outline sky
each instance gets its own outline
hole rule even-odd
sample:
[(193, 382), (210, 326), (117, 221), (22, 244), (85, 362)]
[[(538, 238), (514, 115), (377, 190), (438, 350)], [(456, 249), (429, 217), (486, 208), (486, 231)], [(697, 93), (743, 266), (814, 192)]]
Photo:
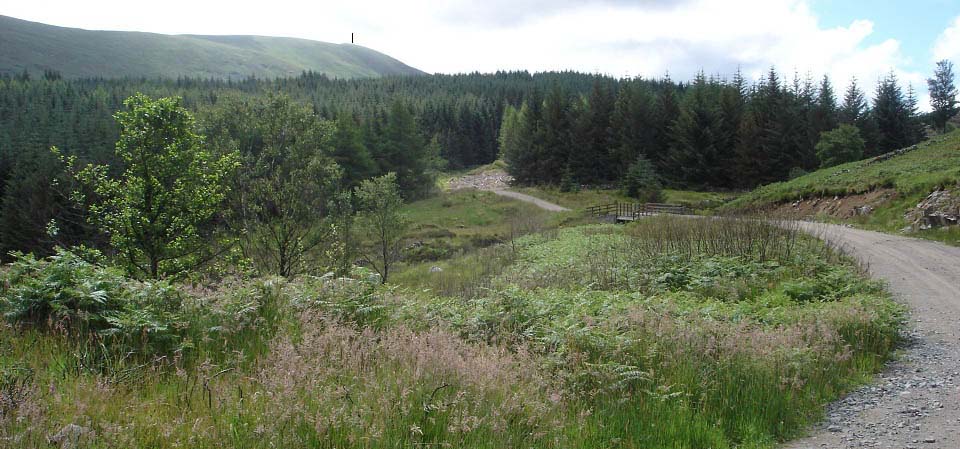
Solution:
[(351, 31), (359, 44), (385, 53), (429, 73), (491, 72), (498, 70), (575, 70), (621, 77), (661, 77), (668, 73), (675, 80), (689, 80), (699, 71), (729, 78), (739, 67), (748, 78), (761, 77), (772, 64), (792, 78), (794, 73), (818, 79), (828, 73), (839, 92), (855, 77), (863, 88), (871, 93), (878, 78), (891, 72), (917, 90), (922, 105), (927, 105), (926, 82), (937, 60), (950, 59), (960, 65), (960, 0), (626, 0), (359, 0), (319, 1), (169, 0), (165, 1), (113, 0), (57, 1), (33, 0), (2, 5), (0, 14), (54, 25), (93, 29), (139, 31), (173, 34), (249, 34), (297, 37), (337, 43), (349, 42)]

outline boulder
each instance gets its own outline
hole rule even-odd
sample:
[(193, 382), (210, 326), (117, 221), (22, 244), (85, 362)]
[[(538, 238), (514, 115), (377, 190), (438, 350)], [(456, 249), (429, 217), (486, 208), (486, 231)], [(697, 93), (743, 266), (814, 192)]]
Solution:
[(910, 224), (911, 230), (923, 230), (960, 224), (960, 186), (952, 191), (944, 189), (934, 191), (907, 213), (905, 217)]

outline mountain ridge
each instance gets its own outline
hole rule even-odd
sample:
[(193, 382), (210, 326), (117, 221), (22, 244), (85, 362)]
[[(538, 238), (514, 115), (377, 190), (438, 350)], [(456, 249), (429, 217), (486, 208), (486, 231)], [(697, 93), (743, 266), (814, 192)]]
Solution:
[(294, 76), (304, 71), (314, 71), (336, 78), (357, 78), (393, 75), (419, 75), (423, 72), (387, 55), (359, 45), (330, 43), (297, 38), (250, 35), (176, 35), (131, 31), (111, 31), (61, 27), (0, 15), (0, 74), (19, 74), (25, 70), (32, 74), (41, 74), (49, 69), (69, 78), (99, 77), (110, 78), (137, 77), (161, 77), (166, 78), (189, 77), (241, 79), (253, 76), (263, 78)]

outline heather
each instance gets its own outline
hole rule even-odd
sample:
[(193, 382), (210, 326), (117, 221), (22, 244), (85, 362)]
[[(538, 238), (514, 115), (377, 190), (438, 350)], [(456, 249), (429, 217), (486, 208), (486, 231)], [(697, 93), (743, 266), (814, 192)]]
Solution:
[[(5, 319), (0, 340), (0, 446), (49, 447), (48, 438), (69, 423), (80, 425), (96, 434), (83, 436), (78, 447), (545, 447), (609, 447), (678, 448), (768, 447), (798, 434), (821, 415), (823, 404), (869, 378), (895, 349), (902, 313), (878, 283), (869, 280), (838, 251), (785, 225), (727, 219), (657, 218), (627, 226), (587, 225), (528, 234), (441, 262), (441, 272), (424, 263), (404, 265), (387, 286), (370, 270), (357, 268), (344, 275), (302, 276), (292, 279), (231, 277), (188, 284), (138, 281), (68, 251), (43, 259), (23, 256), (3, 271), (0, 304)], [(169, 310), (138, 305), (168, 303)]]

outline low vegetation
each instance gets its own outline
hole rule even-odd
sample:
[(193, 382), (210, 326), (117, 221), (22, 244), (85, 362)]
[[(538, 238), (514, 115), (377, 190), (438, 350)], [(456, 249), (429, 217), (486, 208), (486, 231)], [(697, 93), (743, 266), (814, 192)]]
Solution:
[[(529, 194), (574, 210), (581, 210), (591, 206), (620, 202), (631, 203), (640, 201), (639, 199), (626, 196), (621, 189), (588, 189), (572, 192), (563, 192), (559, 187), (543, 186), (536, 187), (516, 187), (512, 189), (521, 192)], [(695, 210), (705, 211), (715, 209), (738, 197), (741, 193), (736, 191), (724, 192), (694, 191), (690, 190), (663, 189), (659, 201), (666, 203), (683, 205)]]
[[(899, 232), (910, 225), (904, 215), (932, 192), (939, 189), (956, 190), (960, 182), (960, 131), (954, 131), (933, 138), (901, 152), (878, 158), (870, 158), (822, 169), (789, 181), (766, 185), (736, 199), (722, 208), (725, 212), (749, 210), (769, 210), (784, 203), (807, 199), (842, 197), (850, 195), (867, 193), (880, 189), (890, 189), (891, 195), (885, 202), (873, 205), (870, 212), (852, 218), (846, 221), (868, 229), (892, 232)], [(917, 231), (913, 235), (956, 244), (960, 242), (960, 229), (953, 227)], [(829, 221), (836, 221), (837, 217), (824, 216), (819, 218)]]
[[(44, 260), (23, 256), (3, 273), (0, 308), (7, 322), (0, 330), (0, 441), (15, 447), (48, 447), (48, 438), (69, 423), (82, 426), (81, 447), (388, 447), (423, 445), (454, 447), (716, 447), (767, 447), (795, 435), (820, 415), (824, 403), (859, 383), (880, 366), (896, 345), (902, 310), (836, 251), (791, 229), (727, 219), (701, 220), (663, 217), (626, 226), (590, 225), (536, 232), (446, 261), (442, 272), (428, 272), (413, 285), (399, 272), (393, 285), (379, 286), (379, 277), (361, 268), (343, 276), (225, 280), (201, 286), (138, 282), (66, 250)], [(483, 288), (443, 288), (443, 278), (476, 267), (481, 260), (491, 269), (470, 277)]]
[[(903, 310), (836, 250), (784, 224), (723, 218), (650, 217), (627, 226), (597, 224), (580, 212), (551, 213), (486, 192), (467, 189), (430, 196), (450, 148), (483, 148), (453, 167), (489, 162), (495, 142), (436, 129), (424, 134), (429, 106), (397, 100), (367, 116), (342, 110), (333, 120), (282, 95), (223, 97), (196, 127), (184, 102), (136, 95), (117, 116), (120, 130), (114, 163), (87, 166), (84, 156), (56, 151), (42, 153), (65, 164), (48, 172), (59, 196), (37, 200), (37, 211), (62, 203), (64, 210), (52, 215), (14, 207), (45, 179), (16, 164), (18, 183), (5, 183), (4, 205), (30, 223), (31, 238), (15, 239), (9, 225), (0, 236), (33, 253), (12, 252), (0, 276), (0, 444), (15, 447), (273, 448), (502, 447), (557, 448), (766, 448), (797, 435), (822, 414), (822, 405), (860, 383), (881, 366), (897, 345)], [(594, 178), (556, 166), (566, 181), (535, 193), (574, 208), (647, 193), (708, 210), (727, 195), (662, 190), (652, 162), (638, 161), (623, 191), (577, 191), (581, 182), (607, 180), (595, 164), (576, 166)], [(614, 94), (598, 82), (575, 127), (599, 149), (613, 107), (602, 110), (597, 100)], [(693, 126), (691, 111), (706, 106), (705, 92), (734, 92), (700, 76), (675, 128)], [(513, 116), (513, 139), (568, 138), (531, 131), (523, 107)], [(496, 130), (479, 126), (483, 121), (458, 113), (458, 123), (482, 136)], [(570, 103), (557, 83), (544, 104)], [(543, 119), (570, 117), (560, 109), (545, 106)], [(690, 157), (697, 151), (690, 139), (679, 152)], [(773, 70), (767, 91), (781, 92)], [(753, 136), (771, 146), (766, 130)]]
[(955, 185), (960, 179), (960, 132), (952, 132), (920, 143), (901, 154), (886, 158), (870, 158), (822, 169), (789, 181), (768, 184), (742, 196), (729, 204), (727, 208), (755, 208), (804, 198), (841, 196), (866, 192), (879, 188), (892, 188), (902, 195), (927, 194), (939, 187)]

